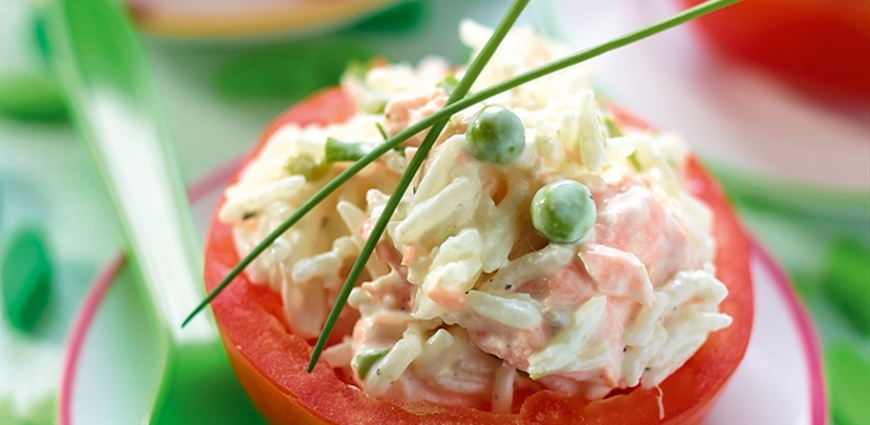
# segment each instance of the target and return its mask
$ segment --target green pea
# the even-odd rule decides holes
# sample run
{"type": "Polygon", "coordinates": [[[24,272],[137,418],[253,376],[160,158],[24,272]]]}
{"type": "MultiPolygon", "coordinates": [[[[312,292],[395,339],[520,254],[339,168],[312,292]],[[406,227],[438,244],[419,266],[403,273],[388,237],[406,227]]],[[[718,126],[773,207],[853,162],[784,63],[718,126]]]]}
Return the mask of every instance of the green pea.
{"type": "Polygon", "coordinates": [[[323,177],[329,172],[331,165],[323,161],[319,161],[309,154],[303,152],[299,152],[290,156],[284,166],[288,173],[295,175],[301,175],[305,177],[307,181],[314,181],[323,177]]]}
{"type": "Polygon", "coordinates": [[[519,117],[508,108],[498,105],[491,105],[484,108],[473,116],[469,124],[466,136],[469,149],[474,157],[481,161],[493,163],[506,164],[515,160],[522,152],[525,145],[525,130],[519,117]]]}
{"type": "Polygon", "coordinates": [[[567,244],[573,243],[581,239],[593,226],[596,215],[596,206],[588,188],[582,184],[571,180],[558,180],[539,189],[532,199],[531,208],[531,217],[533,226],[540,235],[554,243],[567,244]]]}
{"type": "Polygon", "coordinates": [[[364,380],[374,365],[386,356],[389,350],[384,350],[382,351],[371,351],[357,355],[354,359],[354,364],[359,378],[364,380]]]}
{"type": "Polygon", "coordinates": [[[12,325],[21,331],[25,332],[32,329],[46,308],[49,299],[51,274],[51,266],[40,233],[32,229],[25,228],[10,237],[10,243],[2,262],[2,275],[0,279],[4,312],[12,325]]]}

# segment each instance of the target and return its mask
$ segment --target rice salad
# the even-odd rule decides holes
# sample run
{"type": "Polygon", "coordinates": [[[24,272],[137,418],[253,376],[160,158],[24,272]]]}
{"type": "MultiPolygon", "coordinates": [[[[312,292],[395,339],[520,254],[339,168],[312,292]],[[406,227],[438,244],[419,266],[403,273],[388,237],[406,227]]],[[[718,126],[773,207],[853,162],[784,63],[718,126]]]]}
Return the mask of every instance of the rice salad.
{"type": "MultiPolygon", "coordinates": [[[[679,170],[687,151],[675,135],[617,126],[599,106],[584,68],[572,67],[503,93],[453,116],[399,206],[342,313],[332,343],[322,355],[345,379],[372,397],[401,401],[425,400],[510,414],[525,395],[545,389],[594,400],[618,389],[656,386],[699,350],[709,333],[728,326],[732,319],[717,310],[728,290],[714,275],[710,210],[685,191],[679,170]],[[552,238],[535,221],[534,203],[556,182],[582,187],[589,210],[578,240],[564,241],[552,238]],[[508,162],[481,160],[470,141],[474,117],[494,104],[509,112],[521,123],[519,150],[508,162]]],[[[244,256],[298,207],[352,162],[329,159],[330,142],[364,151],[390,137],[444,107],[452,81],[464,71],[431,57],[417,66],[383,64],[345,74],[341,86],[356,101],[359,112],[347,122],[323,126],[286,125],[274,132],[259,156],[251,161],[236,184],[228,188],[219,220],[233,223],[237,251],[244,256]]],[[[245,270],[250,280],[281,293],[286,319],[293,333],[308,340],[316,338],[353,262],[424,134],[418,135],[365,168],[290,229],[245,270]]],[[[474,92],[568,54],[568,50],[522,27],[511,32],[472,88],[474,92]]],[[[463,42],[478,52],[492,31],[467,20],[459,28],[463,42]]]]}

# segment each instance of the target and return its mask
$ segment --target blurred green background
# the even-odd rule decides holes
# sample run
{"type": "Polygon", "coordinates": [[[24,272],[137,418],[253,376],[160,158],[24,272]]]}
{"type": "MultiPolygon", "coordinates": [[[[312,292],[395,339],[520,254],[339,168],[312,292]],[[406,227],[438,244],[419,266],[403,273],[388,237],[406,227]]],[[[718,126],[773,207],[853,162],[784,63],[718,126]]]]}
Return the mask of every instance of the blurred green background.
{"type": "MultiPolygon", "coordinates": [[[[0,423],[54,424],[56,395],[65,335],[70,321],[94,278],[116,253],[122,237],[107,194],[83,144],[78,143],[67,117],[64,96],[52,68],[52,55],[38,7],[20,0],[0,0],[0,268],[4,313],[0,325],[0,365],[16,364],[16,369],[0,367],[0,423]]],[[[405,0],[372,16],[357,17],[320,35],[297,40],[287,36],[201,40],[180,39],[164,35],[146,35],[143,40],[160,87],[185,181],[192,182],[248,151],[271,118],[318,88],[335,84],[348,61],[383,57],[389,60],[417,62],[426,55],[440,55],[457,64],[466,60],[468,53],[455,36],[458,19],[469,15],[492,26],[500,18],[490,12],[494,5],[507,5],[507,0],[458,1],[405,0]]],[[[832,419],[836,425],[870,424],[870,211],[844,218],[817,212],[798,211],[746,188],[726,175],[724,181],[748,227],[787,270],[796,290],[813,317],[824,351],[824,362],[832,419]]]]}

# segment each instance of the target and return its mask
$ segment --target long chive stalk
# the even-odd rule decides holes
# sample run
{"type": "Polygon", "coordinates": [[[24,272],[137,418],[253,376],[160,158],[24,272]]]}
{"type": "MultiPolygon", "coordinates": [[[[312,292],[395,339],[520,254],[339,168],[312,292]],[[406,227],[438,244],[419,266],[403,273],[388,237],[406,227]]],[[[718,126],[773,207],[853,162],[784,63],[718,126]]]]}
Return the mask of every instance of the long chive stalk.
{"type": "MultiPolygon", "coordinates": [[[[432,147],[449,120],[450,115],[446,115],[432,125],[397,184],[365,243],[336,299],[315,346],[308,367],[308,373],[312,371],[321,353],[356,282],[373,252],[375,247],[419,168],[421,167],[432,147]]],[[[453,104],[465,97],[480,74],[530,0],[515,0],[480,52],[472,61],[463,77],[448,98],[446,105],[453,104]]]]}
{"type": "Polygon", "coordinates": [[[322,201],[370,163],[408,139],[439,122],[444,121],[454,114],[482,101],[536,79],[550,74],[659,33],[744,0],[710,0],[673,16],[660,22],[616,38],[592,48],[581,51],[501,82],[454,103],[448,104],[438,112],[410,126],[392,138],[380,145],[346,169],[303,204],[287,219],[278,226],[244,257],[216,287],[207,295],[182,324],[184,326],[213,300],[217,295],[257,257],[285,232],[322,201]]]}

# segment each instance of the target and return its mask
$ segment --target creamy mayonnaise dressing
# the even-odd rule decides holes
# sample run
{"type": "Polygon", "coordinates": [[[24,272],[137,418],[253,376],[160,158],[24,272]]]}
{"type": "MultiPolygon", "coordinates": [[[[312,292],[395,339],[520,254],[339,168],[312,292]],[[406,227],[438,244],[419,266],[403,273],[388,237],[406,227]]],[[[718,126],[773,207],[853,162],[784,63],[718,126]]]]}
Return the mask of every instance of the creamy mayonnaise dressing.
{"type": "MultiPolygon", "coordinates": [[[[481,162],[469,153],[465,132],[470,118],[483,104],[454,115],[401,203],[350,298],[338,328],[344,338],[326,350],[323,357],[371,396],[406,401],[423,399],[502,412],[511,412],[515,392],[549,389],[597,400],[617,388],[656,386],[697,351],[709,333],[729,325],[732,318],[717,311],[728,290],[714,275],[710,211],[684,189],[679,170],[686,152],[674,136],[627,128],[612,135],[583,69],[574,67],[529,83],[484,102],[508,107],[524,122],[526,142],[522,155],[509,165],[481,162]],[[559,179],[575,180],[589,187],[597,209],[594,227],[574,244],[552,244],[535,232],[528,215],[531,198],[540,187],[559,179]]],[[[379,66],[362,75],[347,75],[341,86],[356,99],[360,112],[346,123],[301,128],[291,123],[274,133],[261,154],[249,164],[238,183],[227,190],[227,201],[220,213],[221,220],[234,223],[238,251],[243,255],[349,163],[334,163],[323,178],[288,173],[286,163],[302,154],[321,162],[327,137],[373,145],[382,142],[377,123],[391,136],[442,108],[448,96],[440,83],[451,70],[443,61],[428,58],[416,69],[406,65],[379,66]]],[[[407,141],[403,152],[392,151],[360,173],[284,235],[246,270],[251,280],[281,292],[292,333],[307,339],[316,338],[341,284],[422,136],[407,141]]],[[[474,85],[476,91],[562,56],[568,52],[527,30],[513,31],[474,85]]],[[[489,37],[489,30],[467,21],[460,30],[463,41],[478,50],[489,37]]]]}

